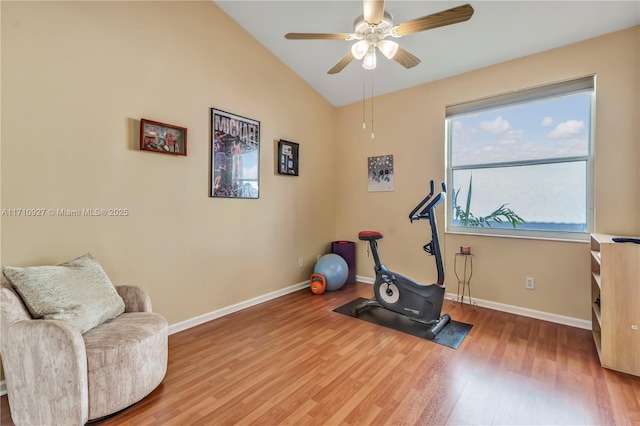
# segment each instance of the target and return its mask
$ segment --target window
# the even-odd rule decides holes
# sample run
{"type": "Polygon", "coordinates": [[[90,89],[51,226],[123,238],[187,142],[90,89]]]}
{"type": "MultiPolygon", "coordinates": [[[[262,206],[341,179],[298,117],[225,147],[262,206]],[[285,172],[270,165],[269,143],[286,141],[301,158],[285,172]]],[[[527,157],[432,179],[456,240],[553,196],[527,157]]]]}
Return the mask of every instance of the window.
{"type": "Polygon", "coordinates": [[[591,207],[592,167],[592,122],[595,87],[595,76],[576,79],[451,106],[446,108],[448,193],[447,207],[447,231],[452,232],[557,239],[586,240],[592,228],[593,216],[591,207]]]}

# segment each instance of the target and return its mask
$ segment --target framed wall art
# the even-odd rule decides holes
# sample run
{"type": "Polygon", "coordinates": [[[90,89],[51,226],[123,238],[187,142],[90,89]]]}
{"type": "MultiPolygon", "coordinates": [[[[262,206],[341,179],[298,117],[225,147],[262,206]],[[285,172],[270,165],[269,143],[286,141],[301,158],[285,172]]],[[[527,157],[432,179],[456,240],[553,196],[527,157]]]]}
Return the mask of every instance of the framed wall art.
{"type": "Polygon", "coordinates": [[[297,176],[299,175],[299,145],[300,144],[283,140],[278,140],[278,174],[297,176]]]}
{"type": "Polygon", "coordinates": [[[368,192],[394,191],[394,166],[393,155],[381,155],[383,156],[368,157],[368,192]]]}
{"type": "Polygon", "coordinates": [[[140,150],[150,151],[183,156],[187,156],[187,128],[176,126],[146,119],[141,119],[140,124],[140,150]]]}
{"type": "Polygon", "coordinates": [[[211,123],[212,135],[211,142],[210,197],[231,198],[242,198],[255,199],[259,198],[259,159],[260,137],[260,122],[255,120],[212,108],[211,113],[211,123]]]}

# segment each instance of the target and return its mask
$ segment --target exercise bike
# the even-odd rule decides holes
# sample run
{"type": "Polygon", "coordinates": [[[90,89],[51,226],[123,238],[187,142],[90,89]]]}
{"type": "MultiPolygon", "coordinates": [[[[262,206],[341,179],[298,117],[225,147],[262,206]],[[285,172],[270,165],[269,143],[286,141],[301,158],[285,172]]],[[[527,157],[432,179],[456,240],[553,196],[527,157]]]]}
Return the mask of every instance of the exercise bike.
{"type": "Polygon", "coordinates": [[[434,256],[437,270],[437,282],[429,285],[424,285],[387,269],[381,262],[376,242],[383,237],[382,233],[375,231],[361,231],[358,235],[360,240],[369,242],[375,265],[374,297],[361,303],[352,312],[352,316],[358,316],[360,312],[372,307],[380,307],[401,314],[414,321],[430,326],[426,334],[427,339],[434,339],[451,319],[449,314],[440,315],[445,294],[444,271],[435,213],[435,209],[446,197],[446,186],[442,183],[442,191],[434,196],[435,184],[431,180],[430,185],[430,192],[408,215],[411,222],[425,219],[429,221],[432,236],[432,240],[423,246],[424,251],[434,256]]]}

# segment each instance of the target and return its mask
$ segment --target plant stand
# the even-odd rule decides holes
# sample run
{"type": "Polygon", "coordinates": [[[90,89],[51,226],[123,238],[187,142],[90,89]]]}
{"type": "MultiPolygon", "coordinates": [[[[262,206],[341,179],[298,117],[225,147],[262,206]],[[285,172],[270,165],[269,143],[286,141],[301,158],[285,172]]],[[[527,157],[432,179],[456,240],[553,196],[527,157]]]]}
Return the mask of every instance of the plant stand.
{"type": "Polygon", "coordinates": [[[472,300],[470,287],[470,283],[473,272],[473,254],[468,254],[456,253],[454,261],[454,270],[456,277],[458,280],[458,289],[456,299],[451,301],[453,305],[460,303],[464,305],[465,288],[467,290],[468,296],[468,304],[475,310],[478,304],[472,300]],[[457,267],[459,258],[460,260],[461,267],[457,267]],[[458,269],[462,270],[460,275],[458,269]]]}

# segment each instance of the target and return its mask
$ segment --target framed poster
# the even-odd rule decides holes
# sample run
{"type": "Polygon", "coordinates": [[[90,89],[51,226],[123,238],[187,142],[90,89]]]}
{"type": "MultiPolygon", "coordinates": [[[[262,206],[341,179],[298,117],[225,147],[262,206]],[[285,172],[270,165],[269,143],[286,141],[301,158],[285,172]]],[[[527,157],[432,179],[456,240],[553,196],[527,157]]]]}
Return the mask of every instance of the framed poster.
{"type": "Polygon", "coordinates": [[[393,155],[382,155],[384,156],[368,157],[368,192],[394,191],[394,176],[393,155]]]}
{"type": "Polygon", "coordinates": [[[212,133],[211,144],[210,197],[231,198],[242,198],[255,199],[259,198],[259,158],[260,136],[260,122],[255,120],[212,108],[211,113],[211,123],[212,133]]]}
{"type": "Polygon", "coordinates": [[[299,175],[299,145],[300,144],[283,140],[279,140],[278,145],[278,174],[297,176],[299,175]]]}
{"type": "Polygon", "coordinates": [[[140,124],[140,150],[187,156],[187,129],[185,128],[154,121],[145,119],[141,119],[140,124]]]}

